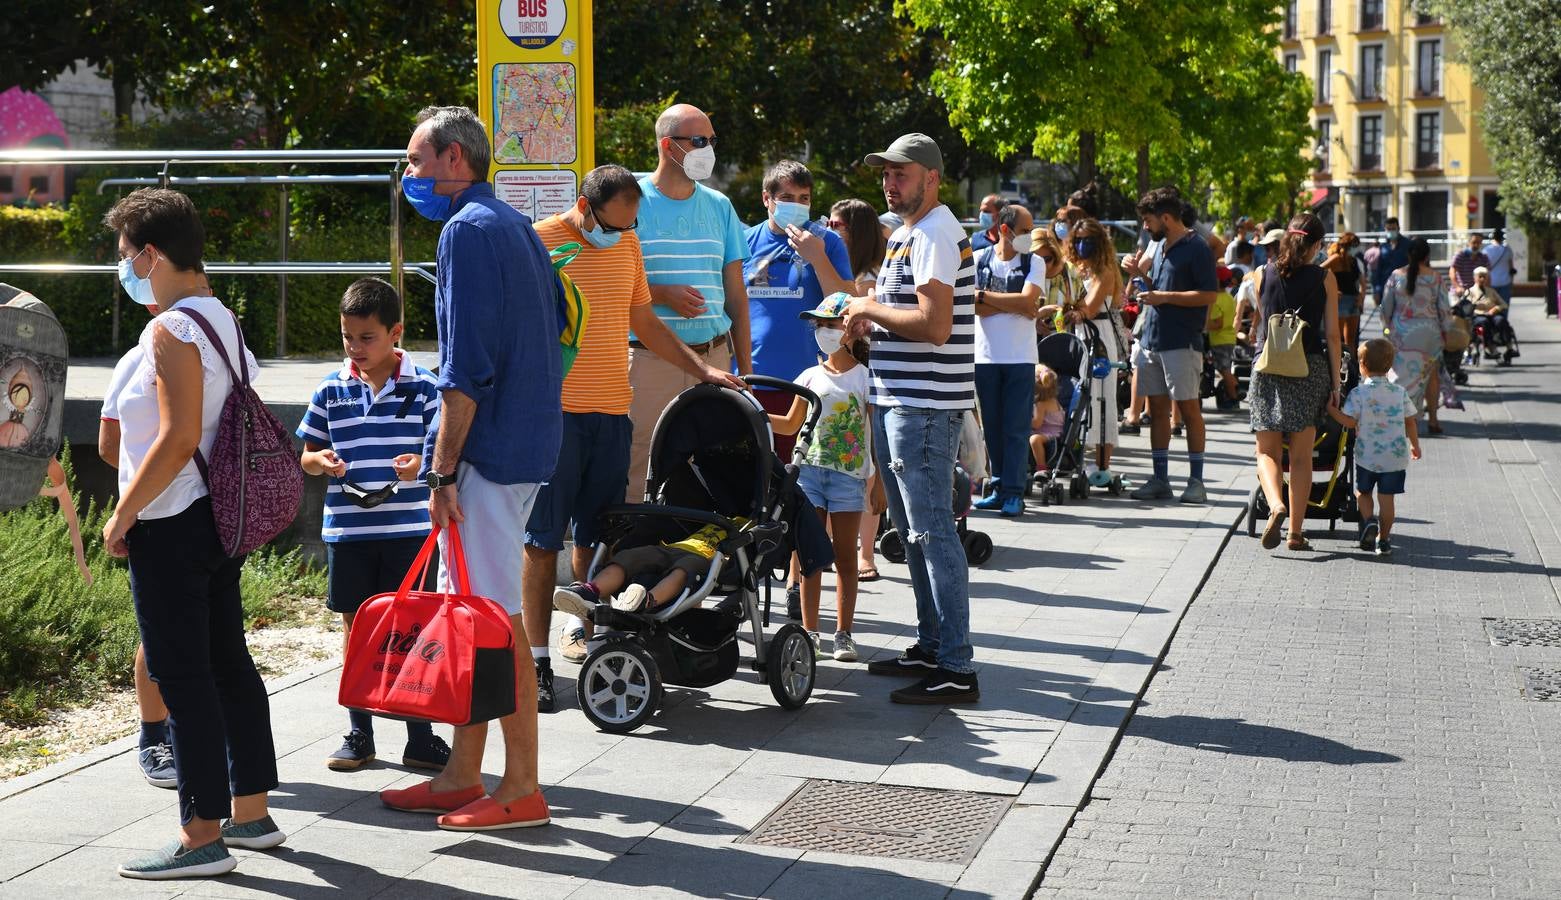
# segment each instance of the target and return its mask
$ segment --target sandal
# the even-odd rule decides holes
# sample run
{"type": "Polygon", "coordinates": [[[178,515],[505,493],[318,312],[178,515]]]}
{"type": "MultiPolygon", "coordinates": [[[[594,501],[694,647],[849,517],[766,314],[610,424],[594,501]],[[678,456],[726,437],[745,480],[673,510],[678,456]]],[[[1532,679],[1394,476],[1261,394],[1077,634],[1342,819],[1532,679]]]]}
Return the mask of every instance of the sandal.
{"type": "Polygon", "coordinates": [[[877,581],[881,576],[875,566],[867,566],[859,569],[858,578],[858,583],[877,581]]]}
{"type": "Polygon", "coordinates": [[[1261,536],[1261,546],[1268,551],[1274,549],[1280,544],[1280,529],[1288,514],[1286,509],[1281,508],[1272,510],[1261,536]]]}
{"type": "Polygon", "coordinates": [[[1314,550],[1312,546],[1304,536],[1292,534],[1288,536],[1286,543],[1288,551],[1307,552],[1314,550]]]}
{"type": "Polygon", "coordinates": [[[1428,427],[1428,431],[1430,434],[1439,435],[1445,433],[1443,428],[1438,422],[1431,422],[1428,427]]]}

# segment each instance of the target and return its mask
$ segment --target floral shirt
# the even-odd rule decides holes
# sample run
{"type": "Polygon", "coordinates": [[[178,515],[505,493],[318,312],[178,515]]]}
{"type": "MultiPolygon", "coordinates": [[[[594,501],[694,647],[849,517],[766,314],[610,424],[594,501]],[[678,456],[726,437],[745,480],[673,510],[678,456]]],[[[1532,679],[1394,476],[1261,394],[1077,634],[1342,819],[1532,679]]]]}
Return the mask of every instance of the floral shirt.
{"type": "Polygon", "coordinates": [[[831,373],[820,364],[803,371],[796,379],[797,383],[815,392],[821,400],[822,409],[804,464],[834,470],[865,480],[873,473],[867,413],[869,385],[868,367],[858,365],[843,373],[831,373]]]}
{"type": "Polygon", "coordinates": [[[1369,471],[1381,473],[1407,470],[1409,461],[1409,450],[1405,421],[1415,414],[1405,389],[1383,377],[1370,376],[1364,379],[1346,398],[1342,412],[1357,421],[1356,464],[1369,471]]]}

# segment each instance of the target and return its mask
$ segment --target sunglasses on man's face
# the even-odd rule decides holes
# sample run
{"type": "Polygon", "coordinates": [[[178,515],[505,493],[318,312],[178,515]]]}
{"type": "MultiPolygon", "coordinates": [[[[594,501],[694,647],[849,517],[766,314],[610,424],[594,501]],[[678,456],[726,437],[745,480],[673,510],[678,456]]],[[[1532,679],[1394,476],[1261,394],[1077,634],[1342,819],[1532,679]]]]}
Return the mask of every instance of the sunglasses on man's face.
{"type": "Polygon", "coordinates": [[[637,230],[638,224],[637,218],[627,226],[620,227],[612,225],[604,220],[599,210],[593,206],[589,206],[593,216],[604,234],[611,234],[637,230]]]}
{"type": "Polygon", "coordinates": [[[708,146],[715,146],[717,143],[717,136],[712,134],[708,136],[698,135],[687,136],[671,135],[672,140],[687,141],[694,149],[702,149],[708,146]]]}

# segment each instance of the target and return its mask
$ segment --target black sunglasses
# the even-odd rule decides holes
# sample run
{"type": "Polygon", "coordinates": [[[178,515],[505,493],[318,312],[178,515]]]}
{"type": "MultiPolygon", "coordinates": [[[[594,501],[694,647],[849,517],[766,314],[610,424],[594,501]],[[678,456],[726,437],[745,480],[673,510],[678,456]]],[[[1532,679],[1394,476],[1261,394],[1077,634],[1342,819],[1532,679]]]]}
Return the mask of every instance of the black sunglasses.
{"type": "Polygon", "coordinates": [[[625,227],[614,226],[606,222],[602,217],[599,210],[595,207],[588,204],[594,218],[604,234],[611,234],[637,230],[638,225],[638,221],[637,217],[631,224],[625,227]]]}
{"type": "Polygon", "coordinates": [[[388,501],[398,491],[400,484],[399,480],[393,481],[378,489],[370,490],[362,487],[352,482],[343,480],[342,490],[350,502],[361,508],[372,509],[388,501]]]}
{"type": "Polygon", "coordinates": [[[688,141],[694,149],[701,149],[707,146],[715,146],[717,142],[717,136],[713,134],[707,137],[702,135],[685,136],[673,135],[669,136],[675,140],[688,141]]]}

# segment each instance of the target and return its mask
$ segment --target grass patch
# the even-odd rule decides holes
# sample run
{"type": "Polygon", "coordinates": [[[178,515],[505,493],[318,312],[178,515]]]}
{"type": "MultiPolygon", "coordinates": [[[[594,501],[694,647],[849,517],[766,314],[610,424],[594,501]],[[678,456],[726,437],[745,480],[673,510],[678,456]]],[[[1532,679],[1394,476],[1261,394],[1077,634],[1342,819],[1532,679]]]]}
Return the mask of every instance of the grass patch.
{"type": "MultiPolygon", "coordinates": [[[[21,727],[41,722],[50,708],[93,700],[108,686],[131,684],[134,652],[139,640],[126,563],[105,553],[100,536],[110,508],[89,508],[81,524],[94,584],[86,586],[75,566],[65,523],[53,501],[41,499],[0,516],[0,603],[0,722],[21,727]]],[[[251,554],[242,571],[241,586],[247,628],[311,620],[322,607],[327,584],[324,571],[306,562],[298,549],[284,552],[267,547],[251,554]]]]}

